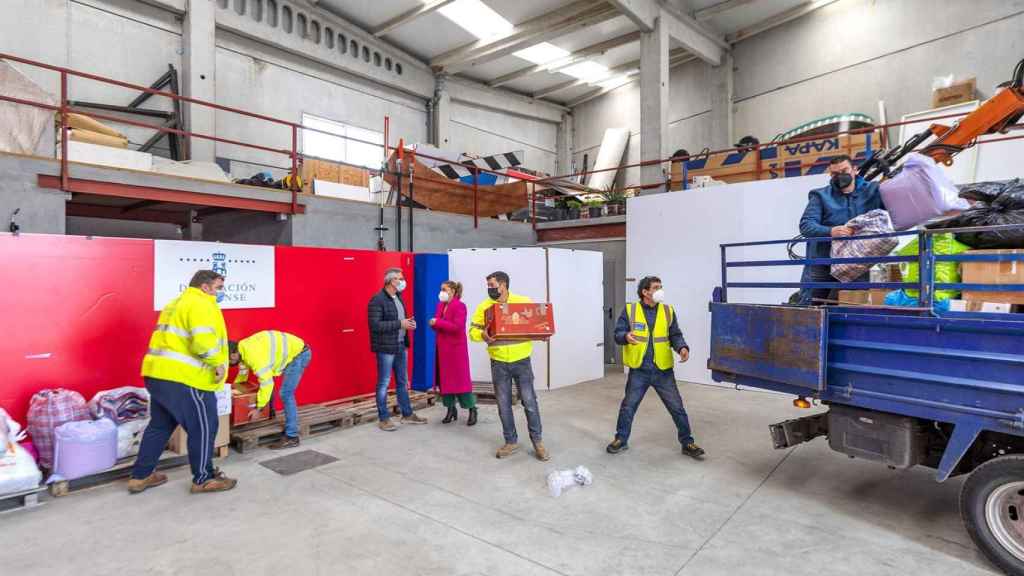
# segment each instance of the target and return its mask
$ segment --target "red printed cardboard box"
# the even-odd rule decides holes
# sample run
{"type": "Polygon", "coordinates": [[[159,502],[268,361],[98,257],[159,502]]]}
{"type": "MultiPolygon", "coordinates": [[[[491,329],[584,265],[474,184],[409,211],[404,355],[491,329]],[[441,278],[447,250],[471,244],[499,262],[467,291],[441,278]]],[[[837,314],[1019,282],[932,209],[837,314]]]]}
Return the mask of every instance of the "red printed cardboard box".
{"type": "Polygon", "coordinates": [[[238,385],[233,389],[231,421],[232,426],[239,426],[253,422],[257,422],[269,419],[269,415],[270,407],[269,402],[260,412],[259,417],[249,421],[249,412],[256,409],[257,401],[258,387],[254,390],[252,386],[247,384],[238,385]]]}
{"type": "Polygon", "coordinates": [[[505,340],[545,340],[551,337],[555,332],[553,310],[550,303],[497,303],[485,312],[485,323],[488,334],[495,338],[505,340]]]}

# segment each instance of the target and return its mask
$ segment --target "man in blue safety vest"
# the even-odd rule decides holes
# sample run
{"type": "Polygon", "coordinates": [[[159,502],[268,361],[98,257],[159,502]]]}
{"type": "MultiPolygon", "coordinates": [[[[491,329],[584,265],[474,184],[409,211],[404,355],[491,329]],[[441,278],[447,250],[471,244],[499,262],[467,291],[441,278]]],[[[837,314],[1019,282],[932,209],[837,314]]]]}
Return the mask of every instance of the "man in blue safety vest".
{"type": "Polygon", "coordinates": [[[653,387],[674,420],[683,454],[699,460],[706,452],[694,442],[687,414],[675,380],[673,351],[677,352],[683,363],[689,359],[689,348],[679,328],[674,309],[665,303],[661,279],[648,275],[640,280],[637,292],[641,302],[627,304],[617,323],[614,336],[617,343],[623,346],[623,362],[629,369],[625,393],[619,412],[615,439],[607,447],[607,452],[617,454],[627,450],[634,415],[649,387],[653,387]]]}

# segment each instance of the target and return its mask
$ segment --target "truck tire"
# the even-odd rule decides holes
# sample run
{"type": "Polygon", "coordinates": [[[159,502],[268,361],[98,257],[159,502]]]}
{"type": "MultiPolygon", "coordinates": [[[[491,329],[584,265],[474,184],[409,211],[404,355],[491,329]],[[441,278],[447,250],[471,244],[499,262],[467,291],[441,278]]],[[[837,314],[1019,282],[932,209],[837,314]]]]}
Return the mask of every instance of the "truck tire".
{"type": "Polygon", "coordinates": [[[969,534],[976,545],[993,564],[1011,576],[1024,576],[1024,455],[1008,455],[991,460],[976,468],[967,478],[962,486],[959,500],[962,519],[969,534]]]}

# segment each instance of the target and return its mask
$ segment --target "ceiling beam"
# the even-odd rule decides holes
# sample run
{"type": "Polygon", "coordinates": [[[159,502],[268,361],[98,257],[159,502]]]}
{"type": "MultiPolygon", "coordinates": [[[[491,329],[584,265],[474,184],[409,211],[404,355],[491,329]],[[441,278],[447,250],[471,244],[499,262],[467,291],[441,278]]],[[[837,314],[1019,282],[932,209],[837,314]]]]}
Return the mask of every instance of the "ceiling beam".
{"type": "Polygon", "coordinates": [[[614,5],[643,31],[648,32],[654,29],[655,21],[660,18],[670,36],[678,41],[689,51],[705,62],[715,66],[720,65],[724,53],[729,47],[725,40],[690,16],[665,4],[658,0],[608,0],[614,5]]]}
{"type": "Polygon", "coordinates": [[[747,27],[726,36],[726,41],[733,44],[746,39],[796,19],[800,18],[828,5],[832,4],[838,0],[813,0],[799,5],[793,8],[780,13],[747,27]]]}
{"type": "Polygon", "coordinates": [[[579,0],[571,4],[534,18],[516,26],[509,33],[455,48],[432,59],[430,65],[437,71],[455,73],[479,64],[491,61],[552,38],[614,18],[618,15],[616,10],[601,0],[579,0]]]}
{"type": "Polygon", "coordinates": [[[157,200],[143,200],[122,207],[121,210],[122,213],[128,213],[146,208],[164,203],[157,200]]]}
{"type": "MultiPolygon", "coordinates": [[[[542,89],[532,94],[533,99],[544,98],[552,94],[568,89],[580,86],[591,84],[591,82],[578,79],[574,79],[542,89]]],[[[609,70],[608,80],[619,75],[639,72],[640,62],[638,59],[621,65],[609,70]]],[[[682,49],[676,49],[670,54],[669,63],[670,67],[695,59],[697,57],[682,49]]]]}
{"type": "Polygon", "coordinates": [[[539,72],[556,72],[585,60],[589,57],[602,54],[614,48],[639,41],[641,32],[633,32],[618,37],[585,47],[572,53],[565,57],[548,63],[527,67],[505,75],[488,83],[490,87],[495,88],[539,72]]]}
{"type": "MultiPolygon", "coordinates": [[[[601,96],[636,81],[638,78],[634,76],[624,83],[611,87],[603,87],[587,93],[572,101],[565,104],[566,107],[572,108],[590,100],[601,96]]],[[[669,69],[674,68],[683,64],[697,59],[695,55],[686,54],[685,56],[671,59],[669,65],[669,69]]]]}
{"type": "Polygon", "coordinates": [[[694,18],[698,21],[706,21],[718,15],[752,3],[756,0],[726,0],[694,12],[694,18]]]}
{"type": "Polygon", "coordinates": [[[432,13],[454,2],[456,0],[432,0],[405,12],[388,20],[370,31],[373,36],[380,37],[414,20],[432,13]]]}

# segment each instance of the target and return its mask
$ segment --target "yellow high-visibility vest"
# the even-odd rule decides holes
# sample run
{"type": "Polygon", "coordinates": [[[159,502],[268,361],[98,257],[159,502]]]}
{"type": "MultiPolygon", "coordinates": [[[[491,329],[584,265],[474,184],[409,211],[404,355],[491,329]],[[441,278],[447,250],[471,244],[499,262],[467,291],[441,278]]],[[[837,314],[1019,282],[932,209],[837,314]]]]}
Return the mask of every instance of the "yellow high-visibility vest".
{"type": "Polygon", "coordinates": [[[671,324],[674,312],[671,306],[658,303],[653,335],[648,325],[645,314],[640,303],[626,303],[626,309],[630,324],[631,333],[638,343],[625,345],[623,351],[623,363],[630,368],[640,368],[649,344],[654,343],[654,361],[656,366],[662,370],[672,369],[674,362],[669,336],[669,328],[671,324]]]}
{"type": "MultiPolygon", "coordinates": [[[[488,345],[488,354],[492,360],[508,363],[516,362],[531,356],[533,344],[529,341],[520,342],[498,341],[488,345]]],[[[485,312],[499,302],[488,298],[477,306],[472,318],[469,333],[470,339],[475,342],[484,342],[483,335],[485,327],[485,312]]],[[[529,297],[509,293],[507,303],[533,303],[529,297]]]]}
{"type": "Polygon", "coordinates": [[[216,378],[215,369],[220,365],[227,369],[228,357],[227,336],[224,319],[215,297],[193,287],[188,287],[184,292],[165,306],[159,317],[158,323],[151,337],[141,370],[142,376],[178,382],[203,391],[218,391],[223,385],[225,377],[216,378]]]}
{"type": "Polygon", "coordinates": [[[268,330],[256,333],[238,342],[238,350],[242,364],[234,382],[238,384],[247,381],[250,369],[254,372],[260,384],[257,396],[257,408],[262,408],[270,401],[274,387],[274,377],[280,375],[288,364],[305,349],[305,342],[297,336],[281,331],[268,330]]]}

